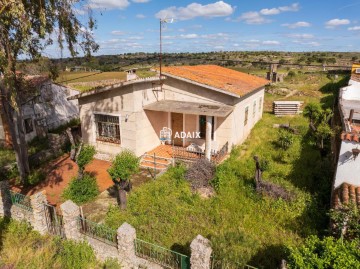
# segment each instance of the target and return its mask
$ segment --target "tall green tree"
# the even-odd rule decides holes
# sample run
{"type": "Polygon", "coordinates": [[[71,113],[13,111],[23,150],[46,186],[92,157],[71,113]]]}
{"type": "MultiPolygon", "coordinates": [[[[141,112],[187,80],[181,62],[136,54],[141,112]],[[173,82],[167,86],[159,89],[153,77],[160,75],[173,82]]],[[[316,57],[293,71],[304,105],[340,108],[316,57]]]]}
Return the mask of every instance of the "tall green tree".
{"type": "Polygon", "coordinates": [[[90,12],[86,23],[83,25],[76,15],[75,9],[75,5],[81,5],[80,0],[0,0],[0,72],[4,75],[0,79],[1,107],[8,123],[15,153],[21,180],[25,182],[30,170],[29,168],[28,155],[21,106],[30,90],[23,76],[18,73],[16,68],[19,57],[32,59],[40,57],[46,47],[47,46],[57,42],[61,50],[66,46],[72,56],[78,55],[77,47],[81,50],[88,56],[99,48],[94,41],[92,33],[95,24],[90,12]]]}

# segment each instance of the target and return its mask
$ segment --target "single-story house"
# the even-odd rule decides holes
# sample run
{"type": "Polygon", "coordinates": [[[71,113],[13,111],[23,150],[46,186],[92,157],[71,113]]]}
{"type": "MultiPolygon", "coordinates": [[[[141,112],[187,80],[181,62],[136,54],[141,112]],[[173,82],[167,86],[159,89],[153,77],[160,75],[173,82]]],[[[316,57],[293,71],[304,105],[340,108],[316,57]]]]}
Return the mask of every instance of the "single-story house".
{"type": "Polygon", "coordinates": [[[95,146],[98,152],[106,155],[113,156],[125,149],[131,149],[138,157],[149,152],[162,144],[162,133],[164,129],[171,130],[171,142],[166,142],[174,146],[194,150],[194,145],[200,149],[210,148],[212,152],[220,151],[226,145],[235,145],[244,141],[253,127],[262,118],[265,85],[270,82],[265,79],[215,65],[200,65],[196,66],[179,66],[163,67],[161,76],[127,81],[110,86],[81,93],[68,99],[78,99],[83,141],[95,146]],[[211,144],[205,145],[206,133],[211,144]]]}
{"type": "MultiPolygon", "coordinates": [[[[35,93],[24,100],[21,108],[23,113],[25,136],[26,141],[29,141],[38,136],[46,135],[47,131],[58,127],[75,118],[79,118],[78,104],[77,100],[67,100],[68,97],[78,94],[79,92],[70,88],[52,82],[51,79],[46,76],[26,76],[25,79],[28,80],[31,85],[37,89],[35,93]]],[[[3,111],[0,111],[0,141],[2,144],[9,145],[11,144],[11,140],[7,126],[7,121],[3,111]]]]}

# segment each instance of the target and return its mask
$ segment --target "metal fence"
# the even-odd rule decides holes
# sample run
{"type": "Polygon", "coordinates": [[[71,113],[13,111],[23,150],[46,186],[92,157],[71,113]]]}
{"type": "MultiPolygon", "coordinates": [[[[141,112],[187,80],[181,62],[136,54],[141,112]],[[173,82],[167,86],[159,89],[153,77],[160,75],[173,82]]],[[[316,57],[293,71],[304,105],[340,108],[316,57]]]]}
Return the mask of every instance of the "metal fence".
{"type": "Polygon", "coordinates": [[[224,259],[218,260],[214,259],[216,258],[211,257],[211,265],[210,269],[259,269],[250,265],[244,265],[240,263],[235,262],[231,262],[224,259]]]}
{"type": "Polygon", "coordinates": [[[158,264],[166,268],[177,269],[190,269],[190,262],[189,257],[180,253],[170,250],[148,242],[139,239],[135,239],[135,252],[137,256],[148,260],[158,264]]]}
{"type": "Polygon", "coordinates": [[[106,226],[105,225],[96,223],[89,220],[88,219],[79,217],[78,221],[80,232],[86,235],[94,238],[110,245],[117,246],[117,231],[106,226]]]}
{"type": "Polygon", "coordinates": [[[20,207],[28,211],[32,212],[33,209],[32,208],[31,204],[30,197],[24,195],[20,193],[9,190],[10,194],[10,196],[12,204],[20,207]]]}

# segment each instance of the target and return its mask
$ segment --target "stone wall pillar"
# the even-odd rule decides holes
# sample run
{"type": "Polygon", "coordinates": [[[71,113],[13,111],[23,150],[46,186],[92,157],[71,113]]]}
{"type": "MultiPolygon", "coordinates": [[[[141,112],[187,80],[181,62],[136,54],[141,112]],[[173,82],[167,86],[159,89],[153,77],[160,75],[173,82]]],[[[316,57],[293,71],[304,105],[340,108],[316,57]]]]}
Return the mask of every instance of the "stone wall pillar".
{"type": "Polygon", "coordinates": [[[191,269],[210,269],[211,261],[211,257],[212,249],[209,240],[200,235],[197,235],[195,239],[191,242],[190,246],[191,250],[191,258],[190,256],[191,269]]]}
{"type": "Polygon", "coordinates": [[[119,259],[123,267],[121,268],[128,269],[133,268],[135,263],[136,263],[135,246],[136,232],[135,228],[133,227],[129,224],[125,222],[119,227],[117,231],[118,247],[119,259]]]}
{"type": "Polygon", "coordinates": [[[41,234],[46,234],[48,231],[46,216],[46,212],[47,208],[46,209],[45,205],[47,202],[46,194],[45,191],[42,191],[30,196],[30,200],[31,206],[33,210],[33,222],[32,224],[33,228],[41,234]]]}
{"type": "Polygon", "coordinates": [[[5,216],[10,217],[11,215],[11,206],[12,206],[10,194],[9,190],[10,190],[9,184],[8,180],[2,180],[4,181],[0,181],[0,216],[5,216]]]}
{"type": "Polygon", "coordinates": [[[79,226],[78,221],[79,223],[80,210],[79,206],[78,206],[73,202],[71,200],[67,200],[67,201],[60,205],[63,217],[64,232],[67,240],[68,239],[76,240],[77,241],[82,240],[82,235],[79,230],[79,226]]]}

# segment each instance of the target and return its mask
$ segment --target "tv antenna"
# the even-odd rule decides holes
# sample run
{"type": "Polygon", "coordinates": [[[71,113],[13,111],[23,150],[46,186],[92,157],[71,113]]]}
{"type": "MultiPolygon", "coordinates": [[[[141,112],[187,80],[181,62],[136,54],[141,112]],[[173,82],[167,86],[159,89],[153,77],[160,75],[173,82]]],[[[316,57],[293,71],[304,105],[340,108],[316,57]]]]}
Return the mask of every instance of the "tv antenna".
{"type": "Polygon", "coordinates": [[[160,70],[160,77],[159,77],[161,81],[162,73],[162,28],[168,23],[172,23],[174,22],[174,18],[168,19],[165,17],[164,19],[160,19],[160,50],[159,58],[160,70]]]}

